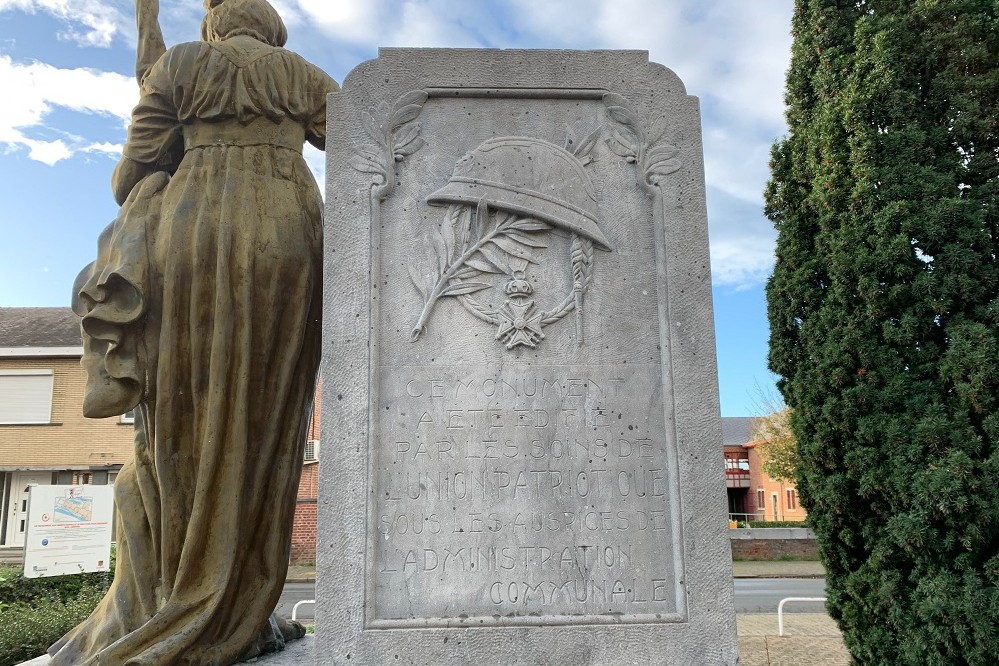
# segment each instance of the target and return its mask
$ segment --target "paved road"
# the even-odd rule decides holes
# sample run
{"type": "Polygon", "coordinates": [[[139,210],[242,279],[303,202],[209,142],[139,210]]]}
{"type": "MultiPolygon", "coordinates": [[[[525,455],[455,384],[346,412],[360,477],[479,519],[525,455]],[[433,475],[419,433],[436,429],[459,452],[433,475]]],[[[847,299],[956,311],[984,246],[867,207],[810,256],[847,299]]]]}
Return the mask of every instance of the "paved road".
{"type": "MultiPolygon", "coordinates": [[[[293,608],[296,602],[309,599],[315,599],[315,583],[286,583],[278,605],[277,611],[280,616],[291,618],[293,608]]],[[[307,604],[300,607],[297,615],[297,619],[309,621],[314,619],[315,606],[312,604],[307,604]]]]}
{"type": "MultiPolygon", "coordinates": [[[[824,597],[824,580],[820,579],[740,578],[735,580],[735,593],[736,609],[738,613],[775,613],[780,600],[787,597],[824,597]]],[[[315,598],[314,583],[287,583],[279,604],[278,613],[290,618],[295,603],[301,600],[315,598]]],[[[785,605],[786,612],[810,613],[824,613],[824,608],[822,603],[792,603],[785,605]]],[[[299,610],[298,617],[303,620],[310,621],[314,618],[314,605],[303,605],[299,610]]]]}
{"type": "MultiPolygon", "coordinates": [[[[735,600],[737,613],[776,613],[780,600],[789,597],[825,597],[825,583],[823,579],[747,578],[735,579],[735,600]]],[[[785,612],[812,613],[825,613],[823,603],[791,602],[785,605],[785,612]]]]}

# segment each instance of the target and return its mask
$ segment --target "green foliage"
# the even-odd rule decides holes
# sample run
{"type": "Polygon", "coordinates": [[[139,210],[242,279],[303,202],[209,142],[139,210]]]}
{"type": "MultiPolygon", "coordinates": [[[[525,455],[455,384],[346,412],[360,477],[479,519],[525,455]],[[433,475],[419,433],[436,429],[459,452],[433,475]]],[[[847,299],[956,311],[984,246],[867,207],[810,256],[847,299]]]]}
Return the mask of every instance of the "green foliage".
{"type": "Polygon", "coordinates": [[[29,603],[41,598],[55,599],[64,601],[77,597],[85,588],[107,588],[112,578],[112,573],[96,573],[31,579],[23,577],[20,567],[1,566],[0,571],[0,603],[7,604],[22,602],[29,603]]]}
{"type": "Polygon", "coordinates": [[[790,422],[790,409],[786,407],[771,410],[763,416],[754,418],[751,424],[751,435],[763,460],[762,466],[765,473],[771,478],[779,481],[794,482],[796,476],[798,461],[797,443],[790,422]]]}
{"type": "Polygon", "coordinates": [[[111,561],[111,572],[29,579],[23,577],[21,566],[0,566],[0,666],[10,666],[39,656],[71,629],[88,617],[104,595],[113,578],[116,551],[112,548],[111,561]]]}
{"type": "Polygon", "coordinates": [[[41,597],[30,602],[21,602],[5,605],[0,610],[0,666],[11,666],[44,654],[48,647],[89,616],[104,594],[104,588],[88,585],[81,588],[75,597],[65,600],[54,597],[41,597]]]}
{"type": "Polygon", "coordinates": [[[750,528],[803,528],[808,526],[807,521],[750,521],[743,526],[750,528]]]}
{"type": "Polygon", "coordinates": [[[771,332],[770,367],[781,377],[778,386],[789,408],[799,451],[798,488],[826,566],[829,605],[857,664],[895,666],[994,665],[999,649],[999,170],[999,4],[991,0],[797,0],[793,25],[794,45],[787,85],[789,135],[774,147],[765,210],[778,229],[777,265],[767,288],[771,332]]]}

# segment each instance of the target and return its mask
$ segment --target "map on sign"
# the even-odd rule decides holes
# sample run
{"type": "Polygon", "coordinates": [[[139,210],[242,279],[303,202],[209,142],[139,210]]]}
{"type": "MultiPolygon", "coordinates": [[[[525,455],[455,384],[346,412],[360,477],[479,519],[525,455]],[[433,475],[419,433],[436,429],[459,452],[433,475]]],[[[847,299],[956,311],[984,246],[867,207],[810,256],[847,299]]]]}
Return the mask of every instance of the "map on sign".
{"type": "MultiPolygon", "coordinates": [[[[94,500],[90,497],[69,496],[62,498],[56,498],[54,506],[54,522],[58,523],[73,522],[87,522],[92,521],[94,500]]],[[[71,493],[76,489],[67,492],[71,493]]]]}

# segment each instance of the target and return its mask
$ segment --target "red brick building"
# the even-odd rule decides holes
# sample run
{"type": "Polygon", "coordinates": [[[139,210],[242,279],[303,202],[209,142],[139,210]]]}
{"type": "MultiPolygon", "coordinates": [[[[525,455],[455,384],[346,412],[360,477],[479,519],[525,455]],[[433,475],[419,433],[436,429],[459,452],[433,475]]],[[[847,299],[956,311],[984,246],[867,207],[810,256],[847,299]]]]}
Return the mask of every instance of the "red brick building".
{"type": "Polygon", "coordinates": [[[757,448],[759,443],[752,441],[751,428],[753,417],[723,417],[722,422],[723,440],[726,470],[726,481],[730,519],[738,521],[758,520],[803,521],[807,515],[799,501],[795,484],[772,479],[762,470],[763,460],[757,448]]]}
{"type": "Polygon", "coordinates": [[[316,560],[316,543],[319,473],[319,463],[318,459],[319,449],[321,408],[320,387],[317,386],[313,412],[311,417],[305,453],[305,459],[300,482],[292,534],[291,563],[298,565],[314,564],[316,560]]]}

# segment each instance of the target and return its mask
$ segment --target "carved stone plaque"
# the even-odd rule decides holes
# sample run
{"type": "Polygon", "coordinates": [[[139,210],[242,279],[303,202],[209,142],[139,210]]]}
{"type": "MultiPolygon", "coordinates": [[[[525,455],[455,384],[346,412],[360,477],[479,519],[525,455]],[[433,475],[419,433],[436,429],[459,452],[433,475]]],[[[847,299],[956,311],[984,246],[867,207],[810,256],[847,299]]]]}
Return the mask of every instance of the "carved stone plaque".
{"type": "Polygon", "coordinates": [[[698,105],[674,74],[639,52],[501,51],[385,49],[350,74],[329,108],[323,452],[318,567],[319,664],[735,664],[736,648],[717,392],[698,105]]]}

